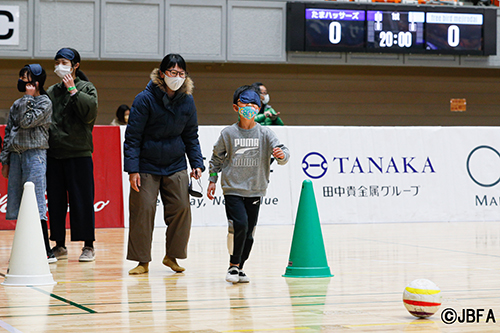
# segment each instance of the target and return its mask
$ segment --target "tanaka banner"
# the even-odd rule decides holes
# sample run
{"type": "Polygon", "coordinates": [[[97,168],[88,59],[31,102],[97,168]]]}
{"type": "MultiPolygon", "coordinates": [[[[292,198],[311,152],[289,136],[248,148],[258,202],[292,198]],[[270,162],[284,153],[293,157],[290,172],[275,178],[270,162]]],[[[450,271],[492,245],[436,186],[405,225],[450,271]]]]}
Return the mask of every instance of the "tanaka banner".
{"type": "MultiPolygon", "coordinates": [[[[458,221],[498,221],[500,207],[500,131],[493,127],[298,127],[271,127],[281,142],[290,149],[291,157],[288,164],[281,166],[275,162],[271,164],[270,181],[266,196],[261,201],[259,224],[294,224],[303,180],[312,180],[321,223],[439,222],[458,221]]],[[[125,127],[96,126],[94,130],[94,172],[96,191],[95,199],[96,227],[115,227],[128,226],[128,199],[130,188],[127,175],[122,168],[125,127]]],[[[194,226],[221,226],[227,224],[224,206],[224,199],[219,180],[214,201],[205,197],[208,184],[208,169],[202,174],[201,187],[193,179],[193,187],[203,193],[203,197],[190,197],[194,226]]],[[[202,151],[207,169],[213,148],[223,126],[200,126],[199,135],[202,151]]],[[[0,229],[14,229],[15,221],[4,221],[7,199],[7,180],[2,178],[0,182],[0,229]]],[[[164,226],[162,205],[158,197],[155,225],[164,226]]],[[[0,126],[0,135],[5,129],[0,126]]]]}
{"type": "MultiPolygon", "coordinates": [[[[271,127],[280,140],[291,150],[291,160],[283,167],[272,162],[269,187],[260,209],[259,224],[293,224],[303,181],[309,178],[312,182],[321,223],[439,222],[458,221],[498,221],[500,208],[500,134],[499,128],[486,127],[282,127],[271,127]]],[[[227,224],[224,207],[224,199],[219,181],[217,185],[216,198],[212,201],[207,198],[208,170],[202,176],[203,198],[191,197],[193,226],[214,226],[227,224]]],[[[207,170],[213,147],[223,126],[200,126],[199,135],[207,170]]],[[[125,225],[128,226],[128,197],[129,189],[128,176],[124,174],[125,225]]],[[[161,204],[159,199],[155,225],[164,225],[161,204]]]]}

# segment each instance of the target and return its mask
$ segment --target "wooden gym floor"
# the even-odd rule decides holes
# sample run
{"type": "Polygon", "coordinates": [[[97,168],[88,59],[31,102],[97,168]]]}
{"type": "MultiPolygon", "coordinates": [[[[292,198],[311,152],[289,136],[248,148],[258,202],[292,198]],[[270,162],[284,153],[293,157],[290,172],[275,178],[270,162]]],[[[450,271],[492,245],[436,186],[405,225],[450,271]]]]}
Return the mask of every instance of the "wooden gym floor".
{"type": "MultiPolygon", "coordinates": [[[[251,279],[249,284],[228,284],[224,279],[228,263],[226,244],[226,227],[193,227],[189,248],[189,258],[180,262],[186,269],[185,274],[176,274],[161,264],[164,252],[163,243],[165,229],[157,228],[154,235],[153,256],[149,274],[129,277],[128,272],[136,264],[125,260],[127,229],[97,229],[96,261],[92,263],[78,263],[82,243],[68,243],[69,259],[49,265],[57,285],[49,287],[0,287],[0,332],[500,332],[500,224],[495,222],[458,223],[424,223],[329,225],[322,226],[329,266],[335,277],[316,279],[282,277],[287,264],[294,226],[261,226],[257,228],[255,245],[245,270],[251,279]],[[442,305],[438,313],[428,319],[416,319],[409,314],[402,304],[402,293],[407,284],[417,278],[433,280],[442,290],[442,305]],[[461,311],[486,309],[480,322],[444,324],[440,317],[441,310],[452,307],[460,315],[461,311]],[[493,312],[496,322],[484,320],[490,308],[493,312]]],[[[6,273],[14,231],[0,231],[0,273],[6,273]]]]}

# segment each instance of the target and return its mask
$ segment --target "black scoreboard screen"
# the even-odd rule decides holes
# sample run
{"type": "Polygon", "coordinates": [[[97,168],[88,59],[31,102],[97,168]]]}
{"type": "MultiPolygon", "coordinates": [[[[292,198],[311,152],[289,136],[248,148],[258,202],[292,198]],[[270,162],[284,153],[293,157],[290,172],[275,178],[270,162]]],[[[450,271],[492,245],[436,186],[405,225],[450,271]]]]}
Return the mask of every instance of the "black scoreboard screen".
{"type": "Polygon", "coordinates": [[[484,15],[475,13],[457,13],[435,12],[428,12],[426,16],[427,29],[426,30],[426,49],[431,50],[453,50],[482,51],[483,30],[484,15]]]}
{"type": "Polygon", "coordinates": [[[396,5],[384,5],[341,3],[292,2],[287,4],[287,47],[288,51],[351,52],[409,53],[447,54],[490,55],[496,54],[496,10],[485,7],[447,7],[396,5]]]}
{"type": "Polygon", "coordinates": [[[424,46],[424,25],[425,13],[414,11],[373,11],[369,10],[367,13],[367,47],[377,49],[392,49],[398,51],[402,49],[406,51],[411,50],[422,50],[424,46]]]}
{"type": "Polygon", "coordinates": [[[365,32],[365,11],[361,10],[314,9],[306,9],[305,14],[306,44],[305,46],[307,51],[320,51],[324,49],[333,49],[344,48],[354,50],[358,49],[362,50],[364,48],[365,32]]]}

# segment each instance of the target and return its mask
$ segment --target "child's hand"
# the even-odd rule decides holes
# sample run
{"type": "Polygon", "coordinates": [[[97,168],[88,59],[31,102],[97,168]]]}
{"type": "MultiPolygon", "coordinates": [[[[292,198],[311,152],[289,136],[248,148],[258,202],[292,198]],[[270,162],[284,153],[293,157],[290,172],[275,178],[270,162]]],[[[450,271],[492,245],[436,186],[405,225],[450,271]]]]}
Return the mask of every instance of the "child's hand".
{"type": "Polygon", "coordinates": [[[8,179],[9,172],[9,168],[10,168],[8,164],[4,164],[6,165],[2,165],[2,174],[4,178],[8,179]]]}
{"type": "Polygon", "coordinates": [[[207,191],[207,196],[211,201],[212,199],[213,201],[216,188],[216,184],[214,182],[210,182],[207,191]]]}
{"type": "Polygon", "coordinates": [[[285,158],[285,154],[283,152],[281,148],[277,147],[276,147],[274,148],[273,149],[273,156],[278,159],[280,159],[280,160],[285,158]]]}
{"type": "Polygon", "coordinates": [[[32,84],[31,83],[27,83],[26,86],[26,94],[32,96],[34,96],[36,91],[36,87],[32,84]]]}

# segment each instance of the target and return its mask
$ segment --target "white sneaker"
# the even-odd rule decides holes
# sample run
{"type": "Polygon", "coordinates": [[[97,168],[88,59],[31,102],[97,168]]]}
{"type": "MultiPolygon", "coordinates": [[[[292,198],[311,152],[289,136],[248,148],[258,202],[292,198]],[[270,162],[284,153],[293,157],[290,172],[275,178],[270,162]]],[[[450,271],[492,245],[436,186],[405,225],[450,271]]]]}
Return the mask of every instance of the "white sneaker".
{"type": "Polygon", "coordinates": [[[49,264],[57,262],[57,258],[54,255],[51,250],[50,250],[48,254],[47,255],[47,259],[49,264]]]}
{"type": "Polygon", "coordinates": [[[234,284],[239,282],[240,281],[239,276],[239,268],[236,266],[230,266],[227,272],[226,277],[226,281],[234,284]]]}
{"type": "Polygon", "coordinates": [[[244,270],[240,270],[239,273],[239,283],[249,283],[250,281],[249,277],[242,271],[244,270]]]}

